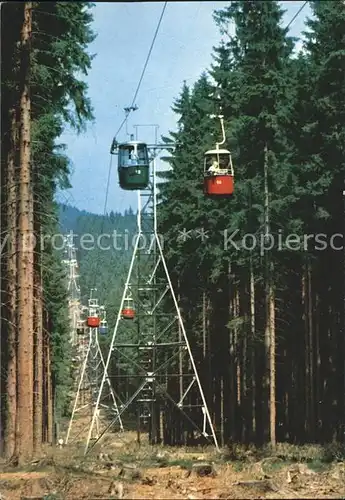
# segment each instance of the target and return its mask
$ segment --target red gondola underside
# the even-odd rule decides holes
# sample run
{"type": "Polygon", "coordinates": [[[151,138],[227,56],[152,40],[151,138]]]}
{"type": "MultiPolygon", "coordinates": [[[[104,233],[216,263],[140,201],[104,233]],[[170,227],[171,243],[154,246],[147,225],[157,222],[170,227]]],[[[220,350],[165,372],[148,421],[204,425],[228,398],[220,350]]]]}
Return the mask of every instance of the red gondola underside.
{"type": "Polygon", "coordinates": [[[234,191],[234,177],[231,175],[213,175],[204,177],[204,191],[206,195],[215,196],[221,196],[225,197],[232,196],[234,191]]]}
{"type": "Polygon", "coordinates": [[[87,326],[90,327],[98,327],[100,324],[100,318],[98,317],[88,317],[87,320],[87,326]]]}
{"type": "Polygon", "coordinates": [[[126,308],[122,310],[122,317],[125,319],[134,319],[135,315],[135,311],[133,309],[129,308],[126,308]]]}

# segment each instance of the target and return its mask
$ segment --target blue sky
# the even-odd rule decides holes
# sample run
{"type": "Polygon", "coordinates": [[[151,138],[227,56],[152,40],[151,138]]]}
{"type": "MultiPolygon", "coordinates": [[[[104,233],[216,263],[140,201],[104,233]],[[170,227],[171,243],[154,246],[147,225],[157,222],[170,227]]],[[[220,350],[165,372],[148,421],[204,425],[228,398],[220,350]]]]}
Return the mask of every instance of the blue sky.
{"type": "MultiPolygon", "coordinates": [[[[112,140],[124,117],[124,108],[131,104],[148,53],[164,2],[96,3],[93,9],[94,20],[93,30],[99,35],[89,47],[89,52],[96,55],[86,80],[95,115],[95,123],[88,126],[86,133],[79,135],[67,129],[60,140],[67,145],[67,153],[72,163],[71,188],[59,194],[58,200],[94,213],[103,213],[110,158],[109,150],[112,140]]],[[[168,3],[143,81],[136,102],[139,109],[130,115],[127,130],[128,134],[135,132],[134,125],[149,124],[159,124],[159,137],[176,128],[176,116],[171,109],[171,105],[180,92],[184,79],[191,86],[204,70],[209,68],[212,61],[212,47],[218,46],[221,36],[212,18],[213,11],[228,6],[229,2],[219,1],[183,2],[175,1],[168,3]]],[[[107,211],[113,210],[122,212],[130,206],[136,208],[136,194],[120,190],[117,181],[116,155],[113,160],[107,207],[107,211]]],[[[300,37],[304,27],[304,21],[310,12],[308,4],[290,27],[290,35],[300,37]]],[[[284,20],[285,26],[303,5],[302,1],[280,2],[285,10],[284,20]]],[[[139,127],[139,139],[149,142],[154,142],[154,127],[139,127]]],[[[122,141],[128,138],[125,126],[117,138],[122,141]]]]}

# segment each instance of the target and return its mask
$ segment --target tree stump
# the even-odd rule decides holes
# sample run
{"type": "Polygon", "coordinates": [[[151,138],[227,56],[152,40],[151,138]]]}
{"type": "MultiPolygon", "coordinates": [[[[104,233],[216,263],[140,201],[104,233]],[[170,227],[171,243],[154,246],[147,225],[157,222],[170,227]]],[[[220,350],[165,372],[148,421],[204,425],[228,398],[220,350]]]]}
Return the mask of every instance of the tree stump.
{"type": "Polygon", "coordinates": [[[196,474],[199,477],[203,477],[208,476],[215,477],[217,474],[213,464],[207,463],[194,463],[192,467],[192,473],[196,474]]]}

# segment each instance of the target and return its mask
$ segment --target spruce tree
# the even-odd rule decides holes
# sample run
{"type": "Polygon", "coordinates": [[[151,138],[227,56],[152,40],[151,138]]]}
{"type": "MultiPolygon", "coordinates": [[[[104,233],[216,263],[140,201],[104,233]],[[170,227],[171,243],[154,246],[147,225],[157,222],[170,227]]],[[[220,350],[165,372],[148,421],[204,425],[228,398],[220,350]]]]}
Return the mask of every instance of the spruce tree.
{"type": "MultiPolygon", "coordinates": [[[[61,148],[55,143],[67,122],[80,131],[93,114],[86,93],[87,87],[77,74],[78,70],[86,74],[92,59],[85,50],[94,37],[89,25],[92,19],[89,10],[91,4],[84,2],[69,4],[57,2],[37,2],[30,11],[31,27],[29,31],[30,50],[23,51],[26,63],[17,49],[24,9],[15,4],[6,5],[3,18],[6,39],[9,43],[4,71],[3,89],[7,96],[5,115],[5,135],[9,138],[3,145],[3,157],[8,157],[8,163],[2,166],[10,190],[11,196],[5,196],[5,208],[9,218],[4,226],[14,242],[12,236],[13,221],[18,215],[21,222],[20,231],[34,230],[37,244],[32,264],[28,252],[29,264],[33,266],[33,287],[25,306],[16,317],[18,305],[11,300],[4,301],[4,317],[11,319],[6,325],[6,344],[2,351],[3,361],[8,368],[8,412],[5,433],[8,457],[16,447],[14,459],[20,462],[32,454],[32,426],[34,430],[34,444],[37,452],[42,440],[41,427],[45,412],[49,414],[49,429],[45,429],[46,437],[52,438],[52,409],[51,392],[50,349],[55,347],[49,335],[55,327],[54,321],[59,321],[53,313],[47,316],[50,307],[48,298],[45,294],[45,277],[43,272],[47,256],[52,255],[52,249],[40,247],[41,238],[55,220],[54,196],[58,185],[67,186],[69,163],[61,148]],[[18,146],[13,141],[15,130],[12,126],[13,118],[23,116],[23,104],[19,110],[19,100],[25,98],[31,105],[22,131],[28,134],[22,139],[21,160],[20,166],[25,175],[20,181],[22,205],[18,206],[10,199],[16,194],[16,182],[11,165],[16,161],[18,146]],[[17,342],[11,330],[15,331],[21,321],[20,333],[34,350],[34,367],[31,355],[27,354],[25,362],[17,357],[26,353],[26,347],[17,350],[17,342]],[[34,424],[30,423],[23,440],[23,421],[32,414],[32,403],[34,408],[34,424]],[[26,176],[30,183],[30,198],[25,203],[24,188],[27,184],[26,176]],[[24,395],[32,396],[32,390],[35,396],[33,402],[24,403],[24,395]],[[20,384],[18,404],[12,388],[20,384]],[[26,387],[22,382],[25,367],[29,375],[24,380],[33,387],[26,387]],[[29,218],[29,227],[23,223],[25,216],[29,218]],[[31,373],[35,369],[35,380],[31,382],[31,373]],[[15,425],[18,429],[17,436],[12,432],[15,425]],[[34,342],[30,338],[34,329],[34,342]],[[43,391],[43,383],[49,388],[43,391]],[[30,167],[23,170],[24,163],[30,167]],[[23,150],[29,145],[30,151],[23,150]],[[23,404],[27,409],[23,413],[23,404]],[[17,414],[17,423],[13,420],[17,414]]],[[[8,264],[5,270],[6,291],[18,291],[20,300],[30,285],[32,279],[25,279],[25,288],[20,283],[26,263],[25,259],[18,258],[18,271],[10,263],[11,255],[16,259],[23,249],[7,242],[3,250],[8,264]]],[[[60,332],[68,343],[69,332],[61,327],[60,332]]],[[[63,309],[66,305],[61,297],[60,305],[63,309]]],[[[69,366],[67,358],[64,365],[69,366]]],[[[11,293],[8,297],[16,297],[11,293]]]]}

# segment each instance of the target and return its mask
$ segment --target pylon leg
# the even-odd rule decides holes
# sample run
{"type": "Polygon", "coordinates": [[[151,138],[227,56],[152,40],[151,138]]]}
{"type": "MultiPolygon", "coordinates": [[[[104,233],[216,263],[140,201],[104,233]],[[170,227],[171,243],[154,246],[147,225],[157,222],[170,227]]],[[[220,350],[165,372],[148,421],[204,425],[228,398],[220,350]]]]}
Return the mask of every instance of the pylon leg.
{"type": "MultiPolygon", "coordinates": [[[[184,325],[164,256],[163,245],[157,232],[155,173],[155,161],[153,161],[153,181],[148,191],[138,192],[138,232],[105,367],[85,448],[85,454],[105,435],[131,405],[135,404],[139,410],[140,430],[148,429],[152,444],[161,440],[167,444],[177,444],[180,438],[174,435],[174,425],[172,419],[180,415],[184,417],[185,432],[196,438],[195,429],[200,437],[211,441],[219,449],[210,414],[184,325]],[[125,362],[125,377],[130,380],[132,389],[125,402],[119,406],[119,415],[100,432],[99,438],[90,447],[90,441],[103,395],[103,391],[111,358],[115,354],[125,362]],[[130,294],[136,305],[136,319],[131,322],[122,318],[121,313],[126,298],[130,294]],[[138,245],[141,240],[146,240],[146,246],[138,245]],[[161,427],[166,435],[160,436],[161,427]],[[144,238],[150,236],[149,242],[144,238]],[[149,430],[146,423],[150,423],[149,430]]],[[[119,375],[116,388],[121,390],[121,376],[119,375]]]]}
{"type": "MultiPolygon", "coordinates": [[[[72,428],[73,422],[75,421],[77,414],[89,408],[91,412],[91,419],[93,416],[95,405],[95,396],[98,394],[100,385],[100,377],[101,373],[106,375],[106,380],[109,380],[105,367],[104,359],[99,345],[97,329],[90,329],[88,347],[80,373],[78,386],[65,442],[68,443],[72,428]],[[84,400],[86,391],[90,393],[86,401],[84,400]]],[[[111,411],[110,419],[119,414],[114,392],[111,386],[109,388],[108,398],[112,404],[103,405],[103,409],[111,411]]],[[[97,407],[96,420],[96,439],[98,438],[100,431],[101,409],[97,407]]],[[[120,430],[124,430],[121,418],[119,417],[120,430]]],[[[79,435],[85,429],[81,429],[78,435],[73,437],[76,439],[79,435]]]]}

